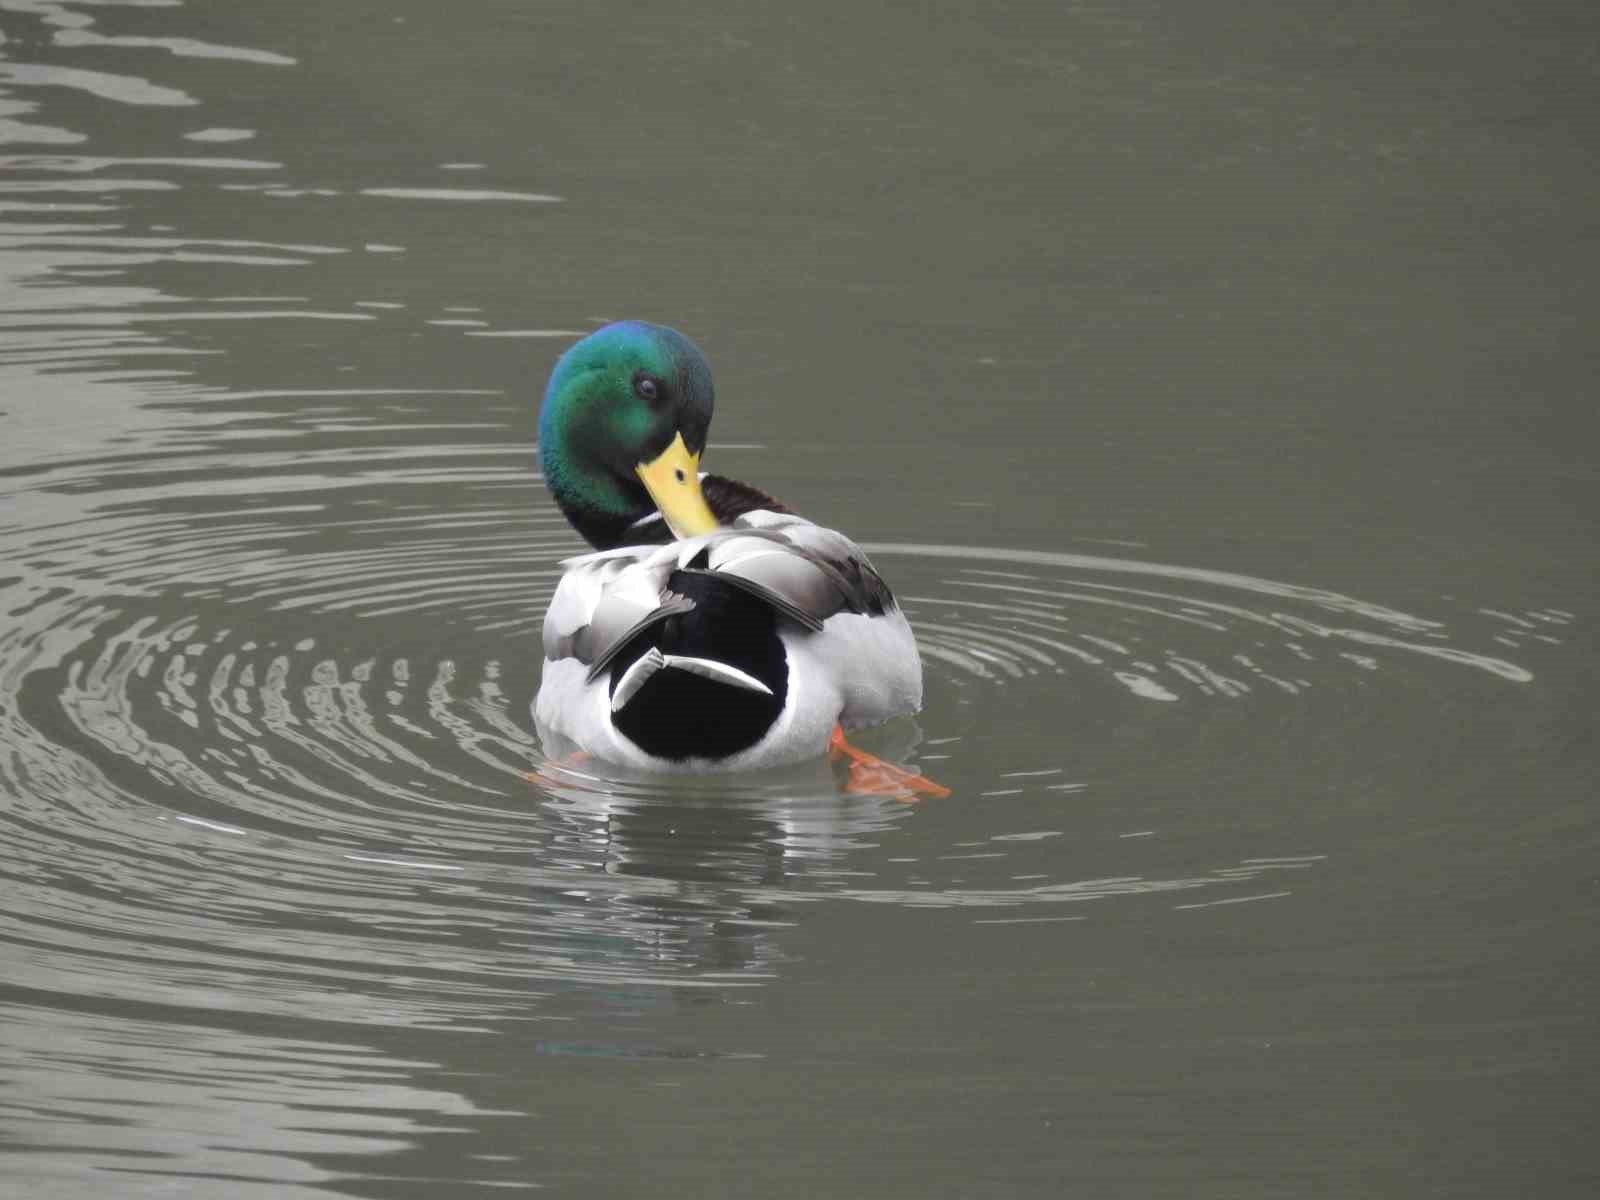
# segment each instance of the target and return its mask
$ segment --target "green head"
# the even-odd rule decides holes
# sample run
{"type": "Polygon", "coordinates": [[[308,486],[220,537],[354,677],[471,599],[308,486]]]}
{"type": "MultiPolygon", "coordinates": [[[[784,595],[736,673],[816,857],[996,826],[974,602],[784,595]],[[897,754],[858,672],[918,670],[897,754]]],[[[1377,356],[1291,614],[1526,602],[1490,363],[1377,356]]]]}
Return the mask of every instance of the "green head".
{"type": "Polygon", "coordinates": [[[621,544],[629,525],[655,510],[652,489],[673,527],[683,534],[704,520],[699,516],[674,520],[676,505],[690,501],[671,492],[699,493],[696,468],[704,448],[715,399],[710,368],[695,345],[674,329],[629,320],[604,327],[575,344],[558,360],[545,393],[540,419],[540,459],[546,483],[571,524],[593,545],[602,549],[621,544]]]}

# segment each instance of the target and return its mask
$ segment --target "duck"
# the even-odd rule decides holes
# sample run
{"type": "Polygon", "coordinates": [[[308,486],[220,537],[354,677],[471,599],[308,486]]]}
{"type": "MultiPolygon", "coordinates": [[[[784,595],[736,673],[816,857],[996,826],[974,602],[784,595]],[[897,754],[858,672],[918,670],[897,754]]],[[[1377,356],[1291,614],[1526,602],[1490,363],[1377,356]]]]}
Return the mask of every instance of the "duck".
{"type": "Polygon", "coordinates": [[[574,344],[555,362],[539,415],[539,458],[545,484],[572,528],[594,549],[565,562],[543,623],[543,669],[533,715],[542,735],[604,761],[664,773],[753,770],[829,755],[849,757],[853,779],[887,780],[886,790],[946,792],[922,777],[852,747],[844,733],[921,709],[924,677],[914,634],[892,591],[860,547],[840,532],[812,522],[753,485],[700,471],[715,403],[713,377],[705,356],[687,336],[666,326],[631,320],[606,325],[574,344]]]}

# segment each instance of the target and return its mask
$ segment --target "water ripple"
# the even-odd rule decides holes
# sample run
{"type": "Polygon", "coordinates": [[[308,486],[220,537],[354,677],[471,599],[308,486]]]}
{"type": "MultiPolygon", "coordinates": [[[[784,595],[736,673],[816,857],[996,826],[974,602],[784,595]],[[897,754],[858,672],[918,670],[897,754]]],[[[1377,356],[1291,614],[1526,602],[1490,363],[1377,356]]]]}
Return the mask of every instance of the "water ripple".
{"type": "MultiPolygon", "coordinates": [[[[622,982],[693,988],[757,985],[782,967],[774,935],[799,907],[822,902],[952,910],[989,923],[1065,920],[1110,906],[1162,902],[1174,911],[1289,897],[1279,878],[1314,867],[1316,856],[1220,860],[1207,870],[1161,870],[1157,831],[1073,817],[1105,784],[1089,761],[1007,761],[1005,723],[1042,710],[1138,725],[1150,702],[1196,707],[1191,737],[1218,736],[1238,720],[1310,719],[1303,705],[1320,692],[1357,721],[1368,680],[1391,673],[1401,687],[1434,686],[1419,663],[1526,682],[1527,667],[1456,643],[1443,621],[1328,590],[1211,570],[1092,555],[928,544],[875,544],[868,548],[901,591],[928,661],[927,711],[868,736],[873,750],[921,765],[957,789],[949,804],[996,804],[993,835],[980,843],[927,841],[938,811],[846,792],[827,761],[757,778],[663,781],[547,758],[529,724],[542,609],[574,540],[533,476],[527,450],[497,442],[372,444],[373,405],[414,392],[353,389],[193,396],[175,389],[166,453],[57,460],[12,477],[22,519],[0,531],[8,565],[0,596],[13,621],[0,636],[0,786],[7,798],[1,868],[13,899],[2,922],[16,983],[32,990],[183,1005],[207,995],[249,1012],[302,1013],[312,995],[328,1020],[445,1026],[527,1009],[529,990],[622,982]],[[1091,846],[1097,864],[1126,864],[1119,874],[1080,871],[1091,846]],[[51,521],[29,515],[30,504],[47,498],[51,521]]],[[[1496,627],[1555,637],[1566,617],[1495,611],[1496,627]]],[[[412,417],[414,433],[474,424],[412,417]]]]}

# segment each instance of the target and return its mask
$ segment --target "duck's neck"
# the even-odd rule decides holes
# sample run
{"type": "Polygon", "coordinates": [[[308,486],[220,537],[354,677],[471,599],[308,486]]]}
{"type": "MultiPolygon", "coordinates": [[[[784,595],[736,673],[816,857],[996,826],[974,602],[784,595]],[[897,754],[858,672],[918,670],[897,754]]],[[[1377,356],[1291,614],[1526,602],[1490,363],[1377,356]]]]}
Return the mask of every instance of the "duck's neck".
{"type": "Polygon", "coordinates": [[[558,431],[546,430],[540,444],[541,465],[546,483],[561,510],[575,530],[596,549],[610,549],[633,540],[629,535],[634,525],[657,512],[645,488],[637,481],[617,479],[604,469],[580,464],[568,450],[558,431]]]}
{"type": "Polygon", "coordinates": [[[571,507],[561,504],[562,509],[570,524],[595,550],[606,550],[629,544],[671,540],[671,532],[664,522],[647,520],[652,514],[647,513],[637,517],[618,517],[591,509],[571,507]],[[649,536],[653,531],[658,536],[649,536]]]}

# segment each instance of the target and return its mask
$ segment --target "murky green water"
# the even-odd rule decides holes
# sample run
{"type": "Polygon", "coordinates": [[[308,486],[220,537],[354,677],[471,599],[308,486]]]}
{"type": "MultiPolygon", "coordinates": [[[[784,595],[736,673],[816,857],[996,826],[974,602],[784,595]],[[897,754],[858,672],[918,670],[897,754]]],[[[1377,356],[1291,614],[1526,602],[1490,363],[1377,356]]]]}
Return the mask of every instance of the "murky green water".
{"type": "Polygon", "coordinates": [[[0,1],[0,1194],[23,1196],[469,1196],[522,1188],[576,1196],[1590,1196],[1600,1176],[1596,1150],[1596,427],[1600,22],[1587,6],[1099,5],[867,10],[852,7],[0,1]],[[534,474],[535,404],[552,361],[581,332],[626,315],[679,325],[712,357],[721,401],[708,462],[861,539],[905,602],[927,658],[927,710],[863,739],[954,789],[919,806],[845,794],[826,762],[750,779],[665,782],[545,768],[528,716],[556,563],[579,547],[534,474]]]}

